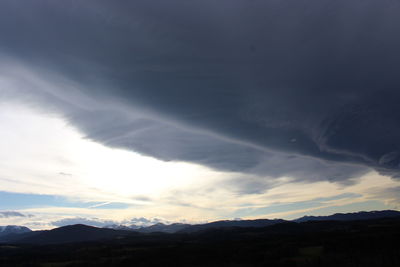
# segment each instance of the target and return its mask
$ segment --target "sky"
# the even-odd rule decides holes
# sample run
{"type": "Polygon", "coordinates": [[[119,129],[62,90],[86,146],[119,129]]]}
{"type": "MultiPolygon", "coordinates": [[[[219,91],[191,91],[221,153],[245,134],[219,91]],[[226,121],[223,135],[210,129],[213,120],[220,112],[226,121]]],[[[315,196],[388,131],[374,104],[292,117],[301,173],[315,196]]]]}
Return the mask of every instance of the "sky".
{"type": "Polygon", "coordinates": [[[400,38],[400,2],[392,0],[281,0],[123,1],[89,0],[85,1],[37,0],[20,1],[2,0],[0,8],[0,225],[17,224],[36,229],[47,229],[74,223],[84,223],[97,226],[116,224],[146,225],[177,222],[196,223],[227,219],[279,218],[292,219],[306,215],[319,215],[366,210],[400,209],[400,80],[398,75],[400,38]]]}

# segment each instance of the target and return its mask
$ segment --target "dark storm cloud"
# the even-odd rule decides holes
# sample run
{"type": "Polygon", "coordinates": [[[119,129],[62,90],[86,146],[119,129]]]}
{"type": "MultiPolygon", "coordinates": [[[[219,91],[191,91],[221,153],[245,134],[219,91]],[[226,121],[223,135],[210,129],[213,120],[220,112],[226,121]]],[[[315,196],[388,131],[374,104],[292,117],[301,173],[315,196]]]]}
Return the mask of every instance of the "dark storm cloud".
{"type": "Polygon", "coordinates": [[[398,74],[400,38],[400,2],[390,0],[350,0],[224,1],[145,1],[123,2],[99,1],[27,1],[23,3],[7,0],[0,3],[0,52],[45,76],[60,76],[71,82],[80,94],[107,104],[103,107],[80,102],[82,98],[56,88],[44,97],[64,112],[69,120],[90,138],[108,145],[130,149],[165,160],[179,160],[195,162],[219,169],[269,175],[277,177],[286,175],[308,180],[328,179],[334,181],[344,181],[373,168],[384,174],[397,177],[400,160],[400,109],[398,102],[400,95],[398,74]]]}

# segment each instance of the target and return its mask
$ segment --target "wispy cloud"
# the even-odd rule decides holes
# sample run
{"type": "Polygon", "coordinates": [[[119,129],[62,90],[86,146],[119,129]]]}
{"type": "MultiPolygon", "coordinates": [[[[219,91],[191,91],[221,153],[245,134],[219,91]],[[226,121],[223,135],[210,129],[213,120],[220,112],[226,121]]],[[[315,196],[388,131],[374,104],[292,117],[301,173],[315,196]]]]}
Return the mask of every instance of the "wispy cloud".
{"type": "Polygon", "coordinates": [[[26,215],[19,212],[13,211],[0,211],[0,218],[5,218],[16,217],[20,217],[33,216],[31,215],[26,215]]]}

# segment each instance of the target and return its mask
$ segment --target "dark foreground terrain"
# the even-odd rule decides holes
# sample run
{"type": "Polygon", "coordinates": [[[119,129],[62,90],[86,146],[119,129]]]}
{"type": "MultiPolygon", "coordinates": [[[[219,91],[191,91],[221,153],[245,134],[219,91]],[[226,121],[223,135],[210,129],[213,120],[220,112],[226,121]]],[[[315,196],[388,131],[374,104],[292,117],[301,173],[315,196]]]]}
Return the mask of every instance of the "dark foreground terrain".
{"type": "MultiPolygon", "coordinates": [[[[361,221],[331,221],[285,222],[265,227],[255,228],[233,227],[209,229],[193,233],[177,233],[173,234],[159,233],[135,233],[111,230],[116,234],[111,234],[110,229],[105,229],[104,240],[100,241],[40,245],[23,243],[9,243],[0,245],[0,266],[7,266],[353,266],[400,266],[400,218],[395,218],[361,221]]],[[[102,229],[79,225],[65,227],[67,235],[79,234],[90,235],[94,233],[98,234],[102,229]]],[[[63,228],[59,228],[56,233],[49,231],[52,235],[62,236],[63,228]]],[[[44,238],[50,238],[48,233],[44,238]]]]}

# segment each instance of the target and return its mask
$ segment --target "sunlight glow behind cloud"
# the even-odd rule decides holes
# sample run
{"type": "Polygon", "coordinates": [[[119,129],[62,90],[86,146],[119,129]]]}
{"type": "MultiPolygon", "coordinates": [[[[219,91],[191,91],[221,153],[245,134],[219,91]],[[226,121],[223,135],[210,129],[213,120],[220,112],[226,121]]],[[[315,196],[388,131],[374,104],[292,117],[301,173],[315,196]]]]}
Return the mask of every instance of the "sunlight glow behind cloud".
{"type": "Polygon", "coordinates": [[[45,115],[23,107],[2,105],[0,109],[0,121],[3,126],[0,132],[0,141],[4,152],[0,154],[2,178],[6,180],[2,190],[6,190],[26,193],[57,194],[90,200],[95,197],[109,201],[123,201],[141,202],[134,197],[146,196],[148,198],[156,197],[168,190],[180,190],[194,185],[199,186],[210,181],[222,178],[222,174],[194,164],[175,162],[165,162],[135,153],[106,147],[86,139],[78,132],[58,117],[45,115]],[[33,187],[21,187],[20,183],[33,185],[33,187]],[[65,187],[63,191],[59,191],[60,187],[65,187]],[[14,188],[12,182],[17,183],[14,188]],[[35,190],[35,186],[41,190],[35,190]]]}

